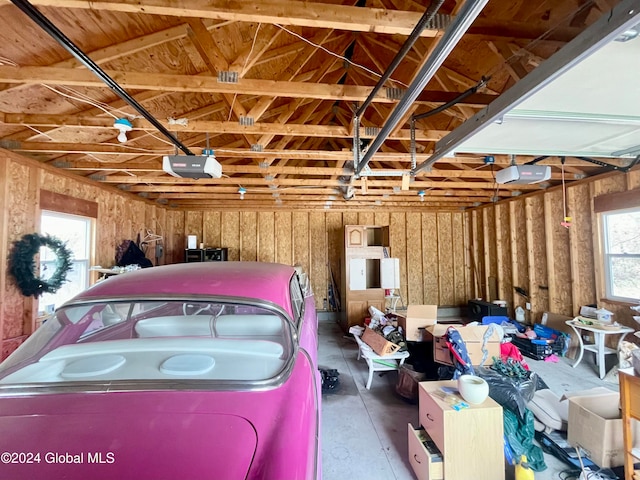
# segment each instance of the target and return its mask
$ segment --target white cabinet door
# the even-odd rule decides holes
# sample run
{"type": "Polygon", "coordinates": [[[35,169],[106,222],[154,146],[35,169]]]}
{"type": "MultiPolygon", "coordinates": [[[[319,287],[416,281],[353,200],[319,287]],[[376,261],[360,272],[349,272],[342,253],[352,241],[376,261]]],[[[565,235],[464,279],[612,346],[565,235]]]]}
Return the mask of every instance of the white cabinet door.
{"type": "Polygon", "coordinates": [[[367,274],[366,270],[367,264],[365,258],[353,258],[349,260],[349,290],[367,290],[367,274]]]}
{"type": "Polygon", "coordinates": [[[380,271],[381,287],[384,289],[400,289],[400,283],[399,258],[384,258],[380,260],[380,271]]]}

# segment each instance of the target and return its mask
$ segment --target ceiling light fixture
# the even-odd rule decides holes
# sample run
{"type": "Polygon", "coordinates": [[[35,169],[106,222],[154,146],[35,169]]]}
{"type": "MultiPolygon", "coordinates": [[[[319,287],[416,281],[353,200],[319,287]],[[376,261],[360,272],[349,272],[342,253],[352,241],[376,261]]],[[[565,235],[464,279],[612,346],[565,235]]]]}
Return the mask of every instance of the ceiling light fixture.
{"type": "Polygon", "coordinates": [[[420,201],[423,202],[424,202],[425,192],[424,190],[420,190],[419,192],[418,190],[418,194],[420,197],[420,201]]]}
{"type": "Polygon", "coordinates": [[[114,121],[114,128],[118,129],[120,133],[118,134],[117,138],[120,143],[124,143],[127,142],[127,138],[126,133],[132,130],[132,124],[128,119],[124,118],[119,118],[114,121]]]}
{"type": "Polygon", "coordinates": [[[238,191],[241,200],[244,200],[244,196],[246,192],[246,190],[243,186],[239,187],[238,191]]]}

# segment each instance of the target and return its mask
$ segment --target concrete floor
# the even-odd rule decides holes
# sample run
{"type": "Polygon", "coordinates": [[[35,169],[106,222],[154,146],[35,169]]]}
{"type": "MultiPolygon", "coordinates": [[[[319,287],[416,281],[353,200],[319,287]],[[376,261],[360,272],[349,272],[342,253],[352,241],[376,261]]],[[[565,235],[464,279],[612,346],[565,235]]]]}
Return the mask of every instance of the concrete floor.
{"type": "MultiPolygon", "coordinates": [[[[412,405],[395,393],[396,372],[384,372],[381,377],[376,372],[370,390],[365,389],[368,370],[364,360],[357,361],[357,349],[354,341],[345,336],[336,321],[322,316],[319,325],[319,363],[321,367],[334,368],[339,371],[340,387],[336,393],[323,395],[322,416],[322,467],[324,480],[416,480],[407,458],[407,423],[418,426],[418,405],[412,405]]],[[[602,386],[618,391],[618,385],[602,381],[598,377],[592,353],[586,352],[580,366],[574,369],[570,366],[572,361],[562,357],[557,364],[527,359],[532,370],[538,374],[556,394],[602,386]]],[[[557,480],[559,472],[568,468],[564,463],[552,456],[545,454],[546,470],[535,474],[536,480],[557,480]]],[[[513,478],[513,467],[506,466],[507,479],[513,478]]]]}

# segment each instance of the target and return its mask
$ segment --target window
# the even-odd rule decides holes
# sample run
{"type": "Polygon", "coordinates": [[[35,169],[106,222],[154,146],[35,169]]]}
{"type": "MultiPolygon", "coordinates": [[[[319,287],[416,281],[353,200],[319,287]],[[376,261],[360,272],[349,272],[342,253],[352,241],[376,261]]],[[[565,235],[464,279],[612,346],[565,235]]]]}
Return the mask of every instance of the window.
{"type": "Polygon", "coordinates": [[[606,296],[610,299],[624,301],[640,301],[640,208],[633,208],[629,209],[609,211],[602,214],[604,248],[605,276],[606,296]]]}
{"type": "MultiPolygon", "coordinates": [[[[39,311],[44,312],[58,307],[89,286],[89,268],[92,246],[91,236],[92,228],[92,218],[43,210],[41,216],[41,233],[55,237],[67,243],[67,246],[73,255],[72,268],[67,275],[67,280],[58,291],[53,294],[43,294],[39,299],[39,311]]],[[[50,249],[43,247],[40,252],[40,260],[41,276],[46,279],[54,273],[56,256],[50,249]]]]}

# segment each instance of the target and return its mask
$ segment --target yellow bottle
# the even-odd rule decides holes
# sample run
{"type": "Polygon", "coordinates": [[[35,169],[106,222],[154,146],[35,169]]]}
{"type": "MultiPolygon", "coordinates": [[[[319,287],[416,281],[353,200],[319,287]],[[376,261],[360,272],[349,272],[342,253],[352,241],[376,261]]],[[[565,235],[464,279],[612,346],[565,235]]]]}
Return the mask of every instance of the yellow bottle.
{"type": "Polygon", "coordinates": [[[525,455],[521,455],[519,463],[515,467],[515,480],[534,480],[534,471],[528,467],[527,458],[525,455]]]}

